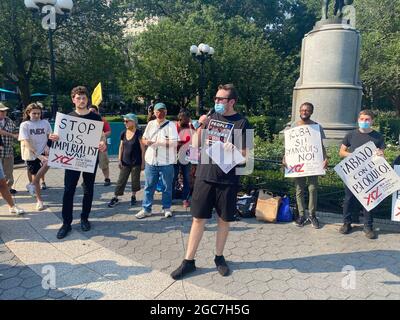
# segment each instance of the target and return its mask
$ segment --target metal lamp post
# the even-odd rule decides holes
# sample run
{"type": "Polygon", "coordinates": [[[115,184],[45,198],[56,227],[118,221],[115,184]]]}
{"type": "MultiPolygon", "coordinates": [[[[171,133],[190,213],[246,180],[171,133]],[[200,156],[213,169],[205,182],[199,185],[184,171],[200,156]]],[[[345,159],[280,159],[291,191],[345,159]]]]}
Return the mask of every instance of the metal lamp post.
{"type": "Polygon", "coordinates": [[[72,10],[73,6],[73,0],[24,0],[25,6],[29,9],[35,12],[37,11],[42,19],[42,27],[46,30],[48,30],[48,36],[50,56],[50,78],[51,86],[50,90],[51,94],[51,110],[52,120],[54,120],[58,109],[57,96],[56,84],[55,61],[53,41],[53,35],[55,30],[57,26],[57,16],[65,16],[72,10]]]}
{"type": "Polygon", "coordinates": [[[204,95],[205,83],[204,85],[205,77],[204,67],[206,60],[210,60],[215,51],[213,47],[211,47],[207,44],[201,43],[199,46],[193,45],[190,48],[190,52],[192,56],[195,60],[199,61],[200,65],[200,74],[199,95],[199,99],[196,112],[198,117],[199,116],[204,113],[204,100],[203,102],[204,95]]]}

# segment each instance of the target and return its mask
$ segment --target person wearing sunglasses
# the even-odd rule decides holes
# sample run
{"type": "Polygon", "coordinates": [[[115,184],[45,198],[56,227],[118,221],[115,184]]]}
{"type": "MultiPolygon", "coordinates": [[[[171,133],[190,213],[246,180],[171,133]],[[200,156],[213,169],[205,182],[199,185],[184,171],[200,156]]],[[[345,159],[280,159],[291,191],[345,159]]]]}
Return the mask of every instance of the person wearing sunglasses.
{"type": "MultiPolygon", "coordinates": [[[[191,213],[193,218],[186,251],[185,257],[180,266],[170,274],[175,281],[196,270],[194,258],[204,232],[206,220],[212,217],[214,207],[217,214],[217,221],[216,248],[214,261],[219,275],[226,276],[230,275],[230,269],[224,258],[223,253],[228,236],[231,222],[236,220],[236,206],[239,183],[239,174],[234,166],[227,174],[202,151],[199,164],[197,168],[194,188],[192,196],[191,213]]],[[[247,131],[250,127],[248,120],[235,111],[235,105],[238,100],[238,94],[236,88],[231,84],[219,85],[215,98],[214,113],[201,116],[199,120],[200,125],[196,133],[200,140],[200,146],[204,149],[223,140],[224,147],[240,146],[239,150],[245,156],[249,153],[245,150],[250,147],[246,142],[247,131]]]]}
{"type": "Polygon", "coordinates": [[[144,146],[142,142],[142,133],[138,126],[138,120],[136,114],[130,113],[123,116],[126,130],[121,133],[119,151],[118,157],[120,170],[119,175],[115,189],[114,196],[108,204],[108,207],[113,207],[120,203],[118,197],[123,195],[130,175],[131,177],[132,194],[131,197],[131,207],[137,204],[136,194],[140,189],[140,176],[141,170],[144,170],[144,146]]]}

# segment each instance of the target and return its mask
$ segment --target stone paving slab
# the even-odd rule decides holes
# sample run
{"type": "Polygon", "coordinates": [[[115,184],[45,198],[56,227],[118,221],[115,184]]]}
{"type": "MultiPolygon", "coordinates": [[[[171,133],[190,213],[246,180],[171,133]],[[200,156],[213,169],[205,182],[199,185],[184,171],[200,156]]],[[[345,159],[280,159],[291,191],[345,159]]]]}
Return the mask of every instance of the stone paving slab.
{"type": "MultiPolygon", "coordinates": [[[[135,219],[134,214],[139,211],[143,192],[137,194],[139,205],[134,207],[129,206],[129,183],[125,195],[120,198],[122,204],[110,209],[106,205],[113,195],[114,185],[107,187],[102,186],[103,177],[98,172],[95,189],[95,197],[91,216],[92,230],[82,235],[78,225],[74,225],[72,234],[61,243],[55,240],[57,225],[56,217],[60,218],[62,191],[62,171],[51,169],[45,178],[50,189],[44,192],[45,202],[49,204],[48,223],[44,213],[39,214],[29,225],[37,232],[42,229],[44,239],[59,250],[69,251],[68,256],[83,263],[92,263],[96,261],[96,252],[105,252],[103,248],[116,255],[123,257],[123,265],[129,272],[118,271],[126,277],[134,276],[137,264],[166,280],[158,294],[150,287],[159,280],[149,282],[137,289],[144,298],[161,299],[183,298],[192,299],[192,292],[196,292],[202,298],[201,289],[218,297],[241,299],[377,299],[396,299],[400,294],[400,229],[380,229],[378,240],[367,240],[363,234],[361,225],[355,225],[354,232],[346,236],[338,234],[339,220],[321,213],[322,229],[314,230],[309,225],[300,229],[292,224],[266,224],[250,219],[234,222],[226,247],[225,256],[233,271],[231,276],[223,278],[217,273],[213,262],[215,243],[216,219],[211,219],[206,228],[196,259],[197,272],[182,281],[172,282],[168,274],[179,265],[183,257],[191,224],[191,214],[177,203],[173,207],[175,213],[173,218],[167,219],[158,214],[143,220],[135,219]],[[86,241],[93,242],[93,247],[85,250],[70,248],[83,246],[86,241]],[[352,271],[342,272],[345,266],[353,267],[352,271]]],[[[122,296],[115,290],[99,296],[95,287],[107,288],[107,284],[102,281],[94,281],[85,286],[87,292],[77,287],[74,297],[100,299],[122,296]]],[[[26,177],[25,170],[17,170],[19,175],[18,202],[24,207],[33,201],[23,189],[26,177]]],[[[98,272],[110,270],[113,276],[115,267],[99,254],[98,259],[101,263],[94,270],[98,272]]],[[[79,203],[82,197],[81,188],[77,188],[75,204],[75,216],[79,219],[79,203]]],[[[111,162],[111,181],[116,182],[118,171],[115,162],[111,162]]],[[[156,193],[154,213],[160,210],[160,195],[156,193]]],[[[122,283],[124,279],[113,279],[123,290],[127,290],[122,283]]],[[[10,218],[0,223],[11,227],[10,218]]],[[[107,274],[100,274],[100,279],[107,278],[107,274]]]]}

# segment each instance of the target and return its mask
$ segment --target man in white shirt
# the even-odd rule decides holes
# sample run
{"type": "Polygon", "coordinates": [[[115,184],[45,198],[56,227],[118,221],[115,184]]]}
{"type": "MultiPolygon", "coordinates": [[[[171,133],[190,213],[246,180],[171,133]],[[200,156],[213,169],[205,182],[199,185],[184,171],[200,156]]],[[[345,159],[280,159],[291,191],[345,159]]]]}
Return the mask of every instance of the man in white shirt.
{"type": "Polygon", "coordinates": [[[142,205],[143,209],[135,217],[141,219],[151,215],[152,205],[155,190],[160,177],[163,183],[162,202],[162,212],[165,217],[172,217],[171,204],[172,206],[172,185],[174,173],[174,165],[177,161],[177,153],[178,135],[176,125],[166,119],[167,109],[165,103],[157,103],[154,107],[154,112],[156,119],[149,122],[142,137],[143,144],[148,147],[145,153],[145,180],[144,197],[142,205]]]}

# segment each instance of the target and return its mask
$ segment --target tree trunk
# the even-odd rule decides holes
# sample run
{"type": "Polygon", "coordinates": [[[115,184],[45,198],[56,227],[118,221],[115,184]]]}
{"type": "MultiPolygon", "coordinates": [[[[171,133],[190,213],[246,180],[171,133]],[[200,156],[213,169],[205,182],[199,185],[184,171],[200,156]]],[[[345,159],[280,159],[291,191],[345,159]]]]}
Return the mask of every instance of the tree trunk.
{"type": "Polygon", "coordinates": [[[24,108],[31,102],[29,80],[31,80],[26,77],[19,77],[18,82],[18,86],[20,93],[22,103],[24,108]]]}

